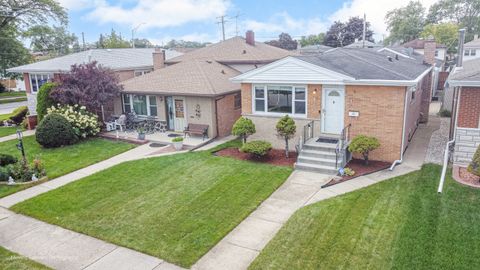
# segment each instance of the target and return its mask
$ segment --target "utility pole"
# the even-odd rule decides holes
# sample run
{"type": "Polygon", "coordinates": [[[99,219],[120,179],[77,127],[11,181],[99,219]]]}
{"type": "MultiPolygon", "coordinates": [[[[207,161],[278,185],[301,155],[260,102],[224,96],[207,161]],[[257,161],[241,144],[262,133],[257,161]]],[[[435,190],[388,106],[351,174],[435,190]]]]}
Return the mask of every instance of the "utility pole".
{"type": "Polygon", "coordinates": [[[84,36],[84,32],[82,32],[82,36],[83,50],[84,52],[86,49],[85,39],[84,36]]]}
{"type": "Polygon", "coordinates": [[[220,21],[217,22],[217,24],[221,24],[222,30],[223,41],[225,41],[225,24],[227,21],[226,22],[225,17],[227,16],[223,15],[216,18],[220,20],[220,21]]]}
{"type": "Polygon", "coordinates": [[[363,43],[362,48],[365,48],[366,31],[366,15],[364,12],[363,25],[363,30],[362,41],[363,43]]]}

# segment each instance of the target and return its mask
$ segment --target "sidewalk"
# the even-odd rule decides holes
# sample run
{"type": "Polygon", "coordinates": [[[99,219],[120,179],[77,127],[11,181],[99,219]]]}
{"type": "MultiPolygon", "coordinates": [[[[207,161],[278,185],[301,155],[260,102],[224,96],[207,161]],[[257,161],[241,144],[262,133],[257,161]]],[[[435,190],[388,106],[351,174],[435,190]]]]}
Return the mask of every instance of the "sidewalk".
{"type": "Polygon", "coordinates": [[[234,270],[239,269],[246,269],[295,211],[305,206],[330,198],[369,186],[378,182],[415,171],[421,168],[425,158],[429,141],[433,132],[439,128],[440,120],[432,116],[428,124],[420,126],[404,157],[404,162],[392,171],[386,170],[364,176],[326,188],[320,188],[332,177],[322,174],[295,170],[283,185],[266,200],[248,217],[197,262],[191,269],[219,270],[224,269],[234,270]]]}
{"type": "MultiPolygon", "coordinates": [[[[12,134],[7,136],[1,137],[0,138],[0,142],[3,142],[15,139],[17,139],[17,134],[12,134]]],[[[23,136],[31,136],[35,134],[35,130],[27,130],[23,131],[23,136]]]]}

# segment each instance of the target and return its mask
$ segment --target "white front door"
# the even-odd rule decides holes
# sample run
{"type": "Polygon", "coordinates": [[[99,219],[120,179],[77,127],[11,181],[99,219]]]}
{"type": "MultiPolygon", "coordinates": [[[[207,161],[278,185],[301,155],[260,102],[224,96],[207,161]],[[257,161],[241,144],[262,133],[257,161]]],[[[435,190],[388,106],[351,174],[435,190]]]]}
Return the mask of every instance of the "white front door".
{"type": "Polygon", "coordinates": [[[185,99],[182,97],[173,97],[174,113],[174,127],[175,131],[183,131],[187,125],[186,116],[185,99]]]}
{"type": "Polygon", "coordinates": [[[340,134],[343,128],[344,118],[344,101],[345,99],[344,94],[345,92],[343,87],[324,87],[323,96],[323,106],[322,115],[323,119],[322,124],[322,132],[332,134],[340,134]]]}

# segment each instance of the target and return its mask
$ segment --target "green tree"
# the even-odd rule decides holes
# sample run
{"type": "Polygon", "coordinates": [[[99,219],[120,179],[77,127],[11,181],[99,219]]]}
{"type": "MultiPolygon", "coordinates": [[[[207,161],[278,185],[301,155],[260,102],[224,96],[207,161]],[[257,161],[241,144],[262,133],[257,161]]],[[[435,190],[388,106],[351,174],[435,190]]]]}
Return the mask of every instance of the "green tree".
{"type": "Polygon", "coordinates": [[[247,141],[247,137],[255,133],[256,131],[255,126],[251,119],[246,118],[244,117],[240,117],[234,124],[232,130],[232,134],[236,136],[240,136],[243,140],[244,145],[247,141]]]}
{"type": "Polygon", "coordinates": [[[265,42],[266,44],[287,50],[296,50],[297,48],[297,42],[294,40],[292,38],[288,33],[281,33],[278,40],[273,40],[265,42]]]}
{"type": "Polygon", "coordinates": [[[420,35],[421,37],[426,38],[433,36],[436,42],[446,45],[449,53],[456,53],[456,47],[458,40],[458,32],[459,28],[457,24],[453,23],[442,23],[440,24],[429,24],[424,27],[424,29],[420,35]]]}
{"type": "Polygon", "coordinates": [[[51,27],[47,25],[37,25],[30,28],[24,33],[24,37],[29,38],[31,42],[31,49],[34,51],[48,52],[52,56],[64,55],[70,53],[71,53],[73,45],[76,43],[78,44],[78,39],[75,35],[68,32],[64,26],[53,26],[51,27]]]}
{"type": "Polygon", "coordinates": [[[17,74],[9,73],[5,69],[29,63],[33,60],[31,55],[28,50],[24,46],[22,42],[17,39],[18,33],[15,27],[11,26],[0,28],[0,72],[3,77],[17,77],[21,75],[17,74]]]}
{"type": "Polygon", "coordinates": [[[480,147],[478,147],[474,155],[472,160],[467,169],[469,172],[477,176],[480,176],[480,147]]]}
{"type": "Polygon", "coordinates": [[[208,42],[204,43],[192,41],[177,40],[173,39],[171,41],[167,42],[167,44],[163,47],[167,49],[180,48],[202,48],[212,43],[208,42]]]}
{"type": "Polygon", "coordinates": [[[104,49],[109,48],[127,48],[131,47],[131,43],[123,38],[121,35],[117,34],[115,30],[113,29],[112,29],[110,34],[106,34],[106,35],[101,34],[99,39],[96,44],[96,47],[104,49]]]}
{"type": "Polygon", "coordinates": [[[288,159],[289,156],[289,148],[288,141],[293,138],[296,132],[296,127],[295,122],[292,118],[287,115],[283,117],[277,122],[276,127],[277,135],[281,138],[285,140],[285,154],[288,159]]]}
{"type": "Polygon", "coordinates": [[[325,35],[325,33],[320,33],[316,35],[314,35],[302,36],[300,40],[300,45],[303,47],[311,45],[320,45],[324,43],[325,35]]]}
{"type": "MultiPolygon", "coordinates": [[[[346,23],[338,21],[334,22],[325,35],[324,44],[328,46],[335,47],[342,47],[354,43],[356,39],[361,40],[363,37],[363,18],[357,17],[351,17],[346,23]]],[[[373,42],[373,32],[370,28],[370,23],[366,21],[366,40],[373,42]]]]}
{"type": "Polygon", "coordinates": [[[385,41],[385,43],[389,44],[397,42],[403,43],[418,38],[423,30],[425,23],[425,9],[419,1],[412,1],[406,6],[401,8],[397,8],[387,12],[385,19],[386,20],[387,28],[390,32],[389,37],[385,41]]]}
{"type": "Polygon", "coordinates": [[[373,137],[369,137],[364,135],[359,135],[352,139],[352,140],[347,149],[351,152],[358,153],[362,155],[365,161],[365,165],[369,166],[369,153],[374,150],[380,147],[380,144],[377,138],[373,137]]]}
{"type": "Polygon", "coordinates": [[[37,94],[37,101],[36,110],[39,123],[42,119],[43,119],[46,114],[47,116],[47,109],[50,108],[55,105],[54,101],[50,96],[51,91],[53,90],[56,85],[57,84],[50,82],[48,82],[44,84],[40,88],[37,94]]]}
{"type": "Polygon", "coordinates": [[[135,38],[134,40],[135,48],[152,48],[154,47],[152,43],[147,39],[139,39],[135,38]]]}
{"type": "Polygon", "coordinates": [[[466,29],[466,40],[467,42],[473,39],[473,34],[480,32],[480,0],[440,0],[431,6],[428,13],[427,20],[429,23],[452,22],[457,24],[461,27],[466,29]]]}
{"type": "Polygon", "coordinates": [[[68,21],[67,11],[55,0],[0,0],[0,30],[1,30],[9,26],[27,28],[33,25],[41,25],[48,24],[52,19],[66,25],[68,21]]]}

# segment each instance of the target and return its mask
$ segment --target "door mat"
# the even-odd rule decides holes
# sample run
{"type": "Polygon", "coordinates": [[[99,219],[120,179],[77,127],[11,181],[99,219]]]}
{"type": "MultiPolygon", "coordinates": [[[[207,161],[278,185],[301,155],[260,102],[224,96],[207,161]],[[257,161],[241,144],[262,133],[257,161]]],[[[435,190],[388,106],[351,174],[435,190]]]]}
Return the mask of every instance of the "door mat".
{"type": "Polygon", "coordinates": [[[327,143],[334,144],[338,143],[339,140],[334,138],[329,138],[321,137],[315,142],[323,143],[327,143]]]}
{"type": "Polygon", "coordinates": [[[166,136],[170,137],[179,137],[183,135],[180,134],[171,133],[166,136]]]}
{"type": "Polygon", "coordinates": [[[151,143],[149,146],[153,148],[158,148],[166,146],[166,144],[158,143],[151,143]]]}

